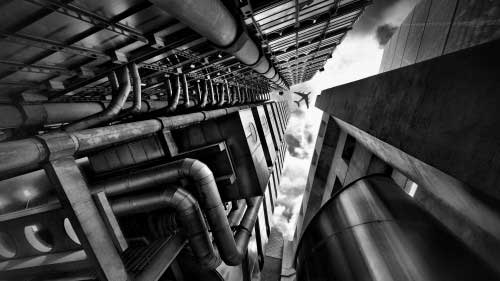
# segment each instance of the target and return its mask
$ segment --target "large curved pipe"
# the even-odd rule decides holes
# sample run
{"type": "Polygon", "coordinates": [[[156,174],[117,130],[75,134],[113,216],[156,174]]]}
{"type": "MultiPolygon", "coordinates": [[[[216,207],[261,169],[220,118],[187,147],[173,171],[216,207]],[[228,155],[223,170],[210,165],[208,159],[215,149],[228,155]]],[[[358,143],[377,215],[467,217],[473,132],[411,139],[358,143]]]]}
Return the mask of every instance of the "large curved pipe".
{"type": "Polygon", "coordinates": [[[197,200],[188,192],[178,187],[172,187],[159,191],[155,191],[139,195],[128,196],[114,200],[110,200],[113,213],[119,217],[124,217],[129,215],[151,211],[166,208],[174,209],[176,213],[176,218],[180,223],[188,238],[191,248],[201,265],[205,268],[213,269],[220,265],[221,261],[213,247],[204,218],[197,200]]]}
{"type": "Polygon", "coordinates": [[[216,244],[217,245],[221,256],[225,263],[229,265],[236,265],[241,263],[243,257],[238,250],[227,219],[222,201],[213,175],[210,169],[205,164],[198,160],[188,158],[137,172],[132,173],[126,176],[121,176],[95,185],[96,189],[104,191],[110,197],[175,182],[184,178],[188,178],[192,180],[196,188],[196,194],[200,194],[199,202],[206,216],[216,244]]]}
{"type": "MultiPolygon", "coordinates": [[[[241,27],[233,16],[220,0],[150,0],[155,4],[166,12],[173,16],[193,30],[205,37],[214,44],[226,52],[234,56],[243,63],[249,66],[255,71],[268,79],[272,78],[276,71],[257,45],[248,35],[246,31],[241,27]]],[[[275,83],[281,87],[286,88],[284,81],[281,77],[275,83]]]]}
{"type": "MultiPolygon", "coordinates": [[[[128,69],[124,67],[120,69],[119,76],[119,88],[117,94],[113,98],[111,102],[108,107],[104,110],[96,114],[87,117],[81,120],[67,125],[62,127],[62,130],[69,132],[73,132],[91,127],[107,122],[112,121],[116,117],[117,117],[124,105],[130,92],[131,86],[128,69]]],[[[112,80],[109,81],[113,84],[112,80]]]]}

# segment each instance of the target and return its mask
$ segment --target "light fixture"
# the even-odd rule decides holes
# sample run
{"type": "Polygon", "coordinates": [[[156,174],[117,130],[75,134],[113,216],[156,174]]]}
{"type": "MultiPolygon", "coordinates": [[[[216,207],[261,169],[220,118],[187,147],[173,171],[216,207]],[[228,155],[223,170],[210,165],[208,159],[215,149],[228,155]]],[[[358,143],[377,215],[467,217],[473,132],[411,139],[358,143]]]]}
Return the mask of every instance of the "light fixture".
{"type": "Polygon", "coordinates": [[[220,53],[218,53],[217,57],[220,58],[222,58],[222,54],[220,53]]]}
{"type": "Polygon", "coordinates": [[[30,197],[31,196],[31,192],[28,190],[23,190],[23,195],[26,197],[30,197]]]}
{"type": "Polygon", "coordinates": [[[191,63],[190,68],[194,69],[196,67],[194,66],[196,65],[192,64],[191,63]]]}

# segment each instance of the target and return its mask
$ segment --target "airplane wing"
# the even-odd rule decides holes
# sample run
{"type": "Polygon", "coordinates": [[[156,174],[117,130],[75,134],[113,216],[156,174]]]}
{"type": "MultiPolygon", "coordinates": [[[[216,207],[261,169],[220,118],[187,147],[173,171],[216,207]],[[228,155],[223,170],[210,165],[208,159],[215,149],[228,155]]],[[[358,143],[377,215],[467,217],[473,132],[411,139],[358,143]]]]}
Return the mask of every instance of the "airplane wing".
{"type": "Polygon", "coordinates": [[[295,94],[303,98],[306,96],[304,93],[298,92],[294,92],[295,94]]]}
{"type": "Polygon", "coordinates": [[[307,108],[309,108],[309,100],[307,97],[305,100],[304,98],[307,108]]]}
{"type": "Polygon", "coordinates": [[[300,107],[300,102],[298,101],[294,101],[297,105],[297,107],[300,107]]]}

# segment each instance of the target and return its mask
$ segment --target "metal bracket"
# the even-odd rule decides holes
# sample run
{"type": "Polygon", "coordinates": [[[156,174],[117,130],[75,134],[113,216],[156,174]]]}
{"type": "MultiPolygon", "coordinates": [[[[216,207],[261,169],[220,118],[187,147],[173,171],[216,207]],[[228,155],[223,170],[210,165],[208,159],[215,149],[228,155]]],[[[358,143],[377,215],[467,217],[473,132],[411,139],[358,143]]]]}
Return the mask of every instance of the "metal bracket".
{"type": "Polygon", "coordinates": [[[55,188],[59,199],[66,212],[77,235],[89,259],[96,269],[99,280],[120,281],[124,281],[129,280],[125,267],[117,250],[115,247],[110,234],[92,198],[84,177],[81,172],[73,157],[65,157],[60,159],[52,160],[45,164],[44,168],[50,180],[55,188]]]}

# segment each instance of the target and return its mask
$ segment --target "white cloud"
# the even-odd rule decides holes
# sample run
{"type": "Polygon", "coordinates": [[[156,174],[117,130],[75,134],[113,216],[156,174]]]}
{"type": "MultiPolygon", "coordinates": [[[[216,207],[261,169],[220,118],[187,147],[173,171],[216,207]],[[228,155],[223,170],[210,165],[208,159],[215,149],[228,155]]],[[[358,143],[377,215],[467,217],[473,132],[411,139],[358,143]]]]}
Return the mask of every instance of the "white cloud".
{"type": "MultiPolygon", "coordinates": [[[[383,51],[374,37],[370,35],[360,36],[348,35],[342,44],[337,47],[331,59],[326,62],[324,71],[317,73],[310,81],[291,87],[291,92],[298,91],[312,92],[310,104],[311,108],[307,110],[303,104],[300,111],[292,112],[287,132],[300,142],[300,146],[295,148],[299,158],[294,157],[287,152],[275,212],[272,219],[274,226],[284,233],[285,238],[292,240],[305,188],[311,160],[322,115],[322,111],[314,106],[315,98],[322,90],[357,80],[366,77],[377,74],[383,51]],[[308,142],[307,135],[312,135],[312,139],[308,142]]],[[[291,109],[298,108],[291,100],[289,105],[291,109]]],[[[292,94],[292,99],[298,100],[298,97],[292,94]]]]}

